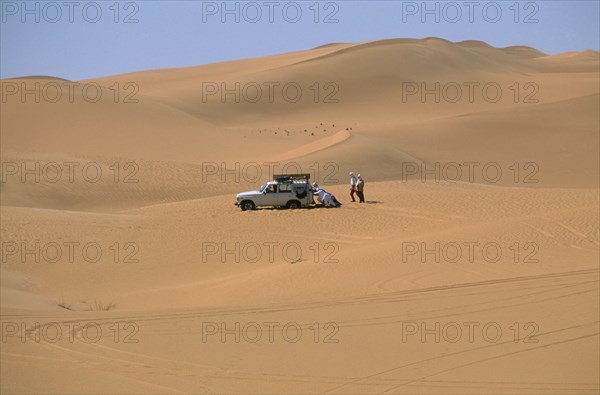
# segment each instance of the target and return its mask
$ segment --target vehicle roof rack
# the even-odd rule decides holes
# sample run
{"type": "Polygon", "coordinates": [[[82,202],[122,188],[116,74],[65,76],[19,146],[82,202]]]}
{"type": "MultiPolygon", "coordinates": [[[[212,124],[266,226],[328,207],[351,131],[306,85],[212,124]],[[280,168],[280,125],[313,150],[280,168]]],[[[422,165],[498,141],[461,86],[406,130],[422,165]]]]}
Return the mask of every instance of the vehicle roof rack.
{"type": "Polygon", "coordinates": [[[278,175],[274,175],[273,177],[275,181],[280,182],[304,181],[309,182],[310,178],[310,174],[286,174],[280,175],[282,174],[278,175]]]}

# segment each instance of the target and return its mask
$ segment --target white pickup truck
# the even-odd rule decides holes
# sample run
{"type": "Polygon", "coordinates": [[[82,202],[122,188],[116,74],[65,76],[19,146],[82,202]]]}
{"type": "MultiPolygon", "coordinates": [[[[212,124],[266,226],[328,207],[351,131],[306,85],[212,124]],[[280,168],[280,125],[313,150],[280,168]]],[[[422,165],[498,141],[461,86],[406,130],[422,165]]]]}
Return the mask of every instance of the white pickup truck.
{"type": "Polygon", "coordinates": [[[292,209],[309,206],[314,204],[313,192],[310,182],[310,174],[289,174],[287,175],[274,175],[274,180],[269,182],[261,187],[258,191],[250,191],[237,194],[235,205],[240,207],[242,211],[254,210],[257,207],[265,207],[267,206],[292,209]]]}

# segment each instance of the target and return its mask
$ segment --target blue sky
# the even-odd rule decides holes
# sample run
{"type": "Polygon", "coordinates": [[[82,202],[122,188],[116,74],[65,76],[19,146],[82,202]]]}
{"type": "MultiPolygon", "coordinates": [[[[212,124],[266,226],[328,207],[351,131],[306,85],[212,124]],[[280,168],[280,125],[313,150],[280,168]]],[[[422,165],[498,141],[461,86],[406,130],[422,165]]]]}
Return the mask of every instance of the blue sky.
{"type": "Polygon", "coordinates": [[[82,1],[68,0],[46,1],[14,1],[0,0],[0,78],[32,75],[47,75],[76,80],[150,69],[188,66],[302,50],[333,42],[352,42],[401,37],[419,38],[435,36],[454,41],[471,39],[485,41],[494,46],[529,45],[550,54],[599,48],[599,1],[420,1],[218,1],[82,1]]]}

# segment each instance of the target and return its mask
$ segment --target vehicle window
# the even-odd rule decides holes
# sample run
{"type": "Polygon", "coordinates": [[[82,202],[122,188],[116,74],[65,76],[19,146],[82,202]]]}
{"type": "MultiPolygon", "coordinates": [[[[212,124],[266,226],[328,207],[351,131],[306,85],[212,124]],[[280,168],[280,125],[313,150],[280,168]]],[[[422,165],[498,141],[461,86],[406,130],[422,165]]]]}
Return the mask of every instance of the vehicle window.
{"type": "Polygon", "coordinates": [[[292,192],[291,185],[292,184],[280,184],[279,187],[279,192],[282,193],[288,193],[292,192]]]}
{"type": "Polygon", "coordinates": [[[269,185],[267,189],[267,193],[276,193],[277,191],[277,185],[273,184],[269,185]]]}

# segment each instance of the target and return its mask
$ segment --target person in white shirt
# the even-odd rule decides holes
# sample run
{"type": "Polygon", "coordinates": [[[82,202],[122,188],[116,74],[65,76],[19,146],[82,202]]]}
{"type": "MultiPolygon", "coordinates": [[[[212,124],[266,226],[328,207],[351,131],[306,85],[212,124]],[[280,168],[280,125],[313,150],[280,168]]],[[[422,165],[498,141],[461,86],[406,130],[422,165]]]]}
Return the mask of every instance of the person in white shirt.
{"type": "Polygon", "coordinates": [[[322,204],[326,207],[337,207],[342,206],[333,195],[325,190],[319,187],[317,183],[313,183],[313,192],[317,197],[317,201],[322,204]]]}
{"type": "Polygon", "coordinates": [[[349,172],[350,180],[350,194],[352,201],[352,202],[356,202],[354,195],[356,193],[356,189],[358,181],[356,176],[355,176],[353,172],[349,172]]]}
{"type": "Polygon", "coordinates": [[[317,183],[315,183],[317,182],[313,183],[313,194],[317,196],[317,202],[319,203],[323,203],[324,197],[326,192],[324,191],[326,190],[321,189],[317,183]]]}

